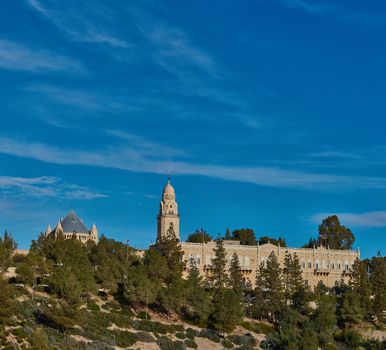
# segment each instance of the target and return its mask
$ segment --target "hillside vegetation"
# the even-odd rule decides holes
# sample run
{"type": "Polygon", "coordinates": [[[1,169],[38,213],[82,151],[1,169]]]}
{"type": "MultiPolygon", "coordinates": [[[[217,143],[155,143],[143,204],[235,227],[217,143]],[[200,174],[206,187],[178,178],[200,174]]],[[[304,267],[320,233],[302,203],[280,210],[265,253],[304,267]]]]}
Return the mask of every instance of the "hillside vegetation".
{"type": "Polygon", "coordinates": [[[142,349],[258,349],[300,349],[304,350],[323,349],[385,349],[384,335],[386,302],[386,261],[381,255],[367,261],[356,261],[353,270],[350,285],[340,285],[330,290],[321,284],[312,292],[303,280],[297,255],[287,255],[285,266],[281,269],[274,254],[269,257],[266,267],[260,267],[256,288],[252,289],[243,279],[237,255],[232,256],[230,270],[226,271],[227,259],[221,238],[217,242],[215,254],[208,278],[204,280],[194,265],[186,266],[182,261],[182,251],[173,233],[140,256],[134,249],[102,236],[99,243],[82,244],[75,237],[69,239],[40,236],[38,240],[32,242],[29,254],[25,256],[13,254],[17,244],[6,234],[0,241],[0,342],[2,349],[108,349],[119,348],[142,349]],[[189,272],[186,280],[181,277],[184,270],[189,272]]]}

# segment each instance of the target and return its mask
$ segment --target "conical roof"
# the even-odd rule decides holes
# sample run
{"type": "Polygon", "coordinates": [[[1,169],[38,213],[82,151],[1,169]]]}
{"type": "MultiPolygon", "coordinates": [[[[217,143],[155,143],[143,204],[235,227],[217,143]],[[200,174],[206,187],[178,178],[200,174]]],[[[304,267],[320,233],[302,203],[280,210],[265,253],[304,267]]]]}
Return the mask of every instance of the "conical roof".
{"type": "Polygon", "coordinates": [[[67,215],[61,222],[62,227],[64,233],[89,233],[89,230],[87,229],[82,221],[72,209],[67,215]]]}

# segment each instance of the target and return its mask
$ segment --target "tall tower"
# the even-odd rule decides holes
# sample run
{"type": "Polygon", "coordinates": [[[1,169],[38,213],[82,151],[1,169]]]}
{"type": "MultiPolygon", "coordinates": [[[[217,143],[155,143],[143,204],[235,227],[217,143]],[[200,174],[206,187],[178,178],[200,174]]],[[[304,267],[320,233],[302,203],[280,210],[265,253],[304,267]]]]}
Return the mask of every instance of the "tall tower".
{"type": "Polygon", "coordinates": [[[179,222],[178,205],[176,201],[175,191],[173,187],[170,183],[170,178],[167,184],[163,190],[162,199],[160,203],[160,208],[159,213],[157,217],[157,241],[162,237],[167,236],[169,232],[173,231],[177,239],[180,239],[179,230],[179,222]]]}

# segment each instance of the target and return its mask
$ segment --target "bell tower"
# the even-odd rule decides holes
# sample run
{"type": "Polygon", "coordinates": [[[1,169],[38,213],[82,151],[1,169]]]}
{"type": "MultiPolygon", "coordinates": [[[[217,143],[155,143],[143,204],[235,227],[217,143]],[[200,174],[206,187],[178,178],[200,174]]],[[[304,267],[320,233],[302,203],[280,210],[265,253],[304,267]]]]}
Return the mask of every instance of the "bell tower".
{"type": "Polygon", "coordinates": [[[170,183],[170,178],[163,190],[162,199],[160,205],[159,213],[157,217],[157,240],[168,235],[169,233],[174,232],[177,239],[180,239],[179,230],[179,222],[178,205],[176,201],[175,191],[173,187],[170,183]]]}

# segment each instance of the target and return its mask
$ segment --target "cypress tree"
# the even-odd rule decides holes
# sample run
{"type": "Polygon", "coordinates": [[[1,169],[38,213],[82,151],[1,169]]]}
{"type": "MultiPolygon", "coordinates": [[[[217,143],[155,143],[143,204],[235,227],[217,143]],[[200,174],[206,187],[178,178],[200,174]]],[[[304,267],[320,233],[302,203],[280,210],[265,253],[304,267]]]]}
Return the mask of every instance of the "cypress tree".
{"type": "Polygon", "coordinates": [[[231,240],[232,238],[229,228],[226,228],[225,239],[226,240],[231,240]]]}
{"type": "Polygon", "coordinates": [[[383,311],[386,310],[386,259],[380,256],[372,257],[371,264],[371,273],[370,278],[373,298],[372,303],[372,313],[376,316],[378,321],[382,323],[384,315],[383,311]]]}
{"type": "Polygon", "coordinates": [[[226,253],[222,239],[218,238],[216,241],[216,248],[214,249],[215,257],[212,261],[211,268],[211,273],[209,277],[209,281],[210,281],[213,288],[218,291],[224,288],[228,283],[228,277],[226,272],[226,268],[227,262],[226,253]]]}
{"type": "Polygon", "coordinates": [[[272,252],[269,256],[266,262],[266,267],[261,265],[257,279],[255,294],[256,294],[257,310],[265,316],[271,321],[275,321],[278,314],[284,303],[282,276],[282,272],[276,255],[272,252]]]}
{"type": "Polygon", "coordinates": [[[235,251],[232,257],[231,263],[229,271],[229,285],[240,298],[241,298],[243,291],[244,284],[243,281],[243,276],[242,276],[240,264],[238,256],[235,251]]]}
{"type": "Polygon", "coordinates": [[[371,311],[371,298],[370,300],[371,292],[371,287],[366,264],[357,258],[354,262],[353,266],[351,271],[349,284],[352,288],[355,293],[359,296],[359,303],[364,313],[365,318],[370,319],[371,311]]]}
{"type": "Polygon", "coordinates": [[[299,260],[296,254],[286,254],[285,259],[283,271],[283,279],[285,302],[289,303],[299,308],[304,306],[308,298],[307,299],[308,290],[305,285],[299,260]]]}

